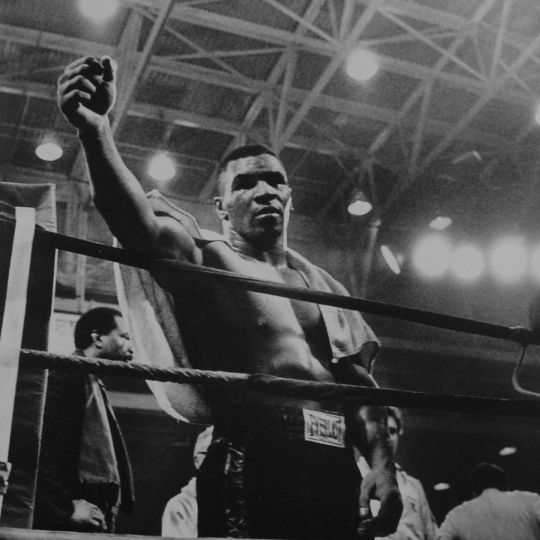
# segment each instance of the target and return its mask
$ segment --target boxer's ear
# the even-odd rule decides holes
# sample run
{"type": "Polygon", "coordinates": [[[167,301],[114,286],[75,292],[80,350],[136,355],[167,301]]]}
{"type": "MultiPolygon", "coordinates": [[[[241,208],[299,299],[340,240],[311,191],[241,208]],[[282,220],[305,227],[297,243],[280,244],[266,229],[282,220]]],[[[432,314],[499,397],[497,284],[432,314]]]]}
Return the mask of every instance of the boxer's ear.
{"type": "Polygon", "coordinates": [[[214,202],[216,206],[218,216],[220,220],[225,221],[223,220],[228,220],[229,218],[227,211],[223,209],[223,197],[219,196],[215,196],[217,197],[214,197],[214,202]]]}

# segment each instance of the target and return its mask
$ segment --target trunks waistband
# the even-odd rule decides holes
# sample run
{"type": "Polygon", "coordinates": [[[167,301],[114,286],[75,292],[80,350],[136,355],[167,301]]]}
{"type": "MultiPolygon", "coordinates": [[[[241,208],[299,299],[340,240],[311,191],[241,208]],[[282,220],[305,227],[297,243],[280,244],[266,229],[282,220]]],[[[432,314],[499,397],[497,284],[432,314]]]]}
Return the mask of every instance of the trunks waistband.
{"type": "Polygon", "coordinates": [[[348,447],[346,435],[345,419],[342,414],[329,411],[317,411],[307,408],[302,408],[282,406],[255,406],[251,404],[242,408],[227,409],[226,417],[215,421],[215,433],[240,442],[261,442],[265,444],[277,444],[289,441],[304,441],[308,443],[338,448],[348,447]]]}

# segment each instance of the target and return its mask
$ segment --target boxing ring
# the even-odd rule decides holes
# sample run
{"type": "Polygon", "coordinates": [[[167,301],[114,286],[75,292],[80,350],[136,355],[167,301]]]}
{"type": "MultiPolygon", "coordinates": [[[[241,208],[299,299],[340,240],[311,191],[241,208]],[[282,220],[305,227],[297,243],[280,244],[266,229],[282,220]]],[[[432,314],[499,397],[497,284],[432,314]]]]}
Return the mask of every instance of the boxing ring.
{"type": "MultiPolygon", "coordinates": [[[[16,468],[16,459],[8,451],[10,436],[17,439],[16,420],[11,419],[18,373],[28,370],[33,376],[47,369],[75,370],[103,375],[111,375],[205,387],[235,386],[257,391],[323,401],[331,399],[358,401],[371,405],[391,405],[410,408],[519,417],[540,417],[539,394],[523,388],[518,379],[528,345],[540,345],[540,333],[521,327],[509,327],[384,303],[265,281],[227,271],[213,269],[176,261],[154,258],[147,253],[131,251],[71,237],[41,228],[35,228],[31,209],[17,207],[16,220],[0,219],[0,232],[14,238],[12,249],[6,256],[11,259],[0,343],[0,377],[4,381],[0,389],[7,389],[1,397],[3,421],[0,426],[0,504],[10,489],[10,468],[16,468]],[[513,370],[512,385],[527,399],[497,399],[488,397],[418,392],[383,388],[371,388],[352,385],[297,380],[262,374],[251,374],[181,368],[161,368],[135,362],[126,363],[97,359],[52,354],[33,346],[25,346],[23,335],[25,307],[16,296],[26,293],[28,277],[32,271],[31,255],[37,248],[45,251],[49,264],[54,264],[56,251],[61,250],[102,259],[152,272],[156,270],[181,273],[186,276],[212,280],[224,287],[230,287],[369,313],[434,327],[518,343],[522,350],[513,370]],[[17,282],[10,292],[13,279],[17,282]]],[[[26,518],[26,524],[17,521],[0,526],[0,539],[13,540],[51,538],[61,540],[88,537],[82,533],[47,532],[30,530],[31,518],[26,518]]],[[[134,536],[89,533],[88,538],[134,538],[134,536]]],[[[38,456],[34,456],[33,470],[28,474],[35,476],[38,456]]]]}

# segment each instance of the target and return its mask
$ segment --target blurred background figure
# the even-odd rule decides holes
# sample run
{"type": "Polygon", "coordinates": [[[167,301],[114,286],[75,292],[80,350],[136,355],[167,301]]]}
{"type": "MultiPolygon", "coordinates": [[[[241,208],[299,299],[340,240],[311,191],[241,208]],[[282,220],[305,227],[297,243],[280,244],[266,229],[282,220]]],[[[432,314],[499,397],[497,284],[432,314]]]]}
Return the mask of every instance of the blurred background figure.
{"type": "MultiPolygon", "coordinates": [[[[182,488],[181,492],[169,500],[164,510],[162,518],[162,536],[182,538],[194,538],[198,537],[198,510],[196,494],[196,476],[193,476],[186,486],[182,488]]],[[[198,470],[202,463],[206,455],[208,447],[212,439],[213,426],[209,426],[200,433],[195,443],[193,457],[195,469],[198,470]]]]}
{"type": "MultiPolygon", "coordinates": [[[[435,540],[437,533],[437,527],[421,482],[404,471],[396,460],[396,471],[399,490],[402,498],[403,510],[396,532],[384,538],[391,540],[435,540]]],[[[404,433],[402,413],[397,407],[387,407],[387,424],[391,447],[394,455],[396,455],[400,437],[404,433]]],[[[368,474],[369,466],[363,457],[359,457],[358,465],[362,475],[368,474]]],[[[371,501],[371,509],[374,514],[378,513],[379,501],[371,501]]]]}
{"type": "Polygon", "coordinates": [[[540,495],[531,492],[521,491],[508,491],[508,482],[505,472],[499,467],[490,463],[482,463],[473,468],[470,474],[470,480],[474,498],[456,507],[448,513],[439,531],[438,540],[535,540],[540,538],[540,495]]]}

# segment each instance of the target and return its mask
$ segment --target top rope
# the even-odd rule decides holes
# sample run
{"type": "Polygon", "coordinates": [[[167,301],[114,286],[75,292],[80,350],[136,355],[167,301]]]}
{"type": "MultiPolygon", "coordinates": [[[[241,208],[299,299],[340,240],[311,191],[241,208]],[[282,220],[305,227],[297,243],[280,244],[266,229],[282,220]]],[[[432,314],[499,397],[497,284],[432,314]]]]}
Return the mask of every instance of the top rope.
{"type": "MultiPolygon", "coordinates": [[[[511,327],[437,313],[391,304],[282,284],[254,278],[233,272],[206,267],[189,263],[165,259],[158,259],[148,252],[137,252],[96,243],[38,229],[35,236],[52,248],[64,250],[144,269],[149,271],[166,270],[193,276],[203,276],[207,279],[216,281],[225,286],[230,286],[271,295],[301,300],[379,315],[434,327],[511,341],[524,346],[531,344],[540,345],[540,336],[523,327],[511,327]]],[[[0,220],[0,225],[14,224],[8,220],[0,220]]]]}

